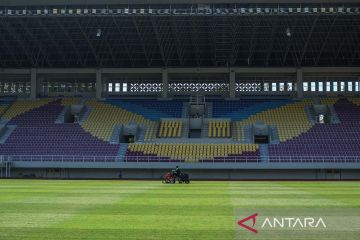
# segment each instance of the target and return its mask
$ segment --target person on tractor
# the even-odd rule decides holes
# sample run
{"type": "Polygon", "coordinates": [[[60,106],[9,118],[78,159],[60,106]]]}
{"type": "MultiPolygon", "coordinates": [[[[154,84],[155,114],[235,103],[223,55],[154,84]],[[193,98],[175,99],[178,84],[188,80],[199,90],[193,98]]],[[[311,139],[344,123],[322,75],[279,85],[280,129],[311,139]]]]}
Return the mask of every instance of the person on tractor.
{"type": "Polygon", "coordinates": [[[179,167],[177,165],[175,169],[171,171],[175,179],[176,179],[180,178],[181,174],[181,171],[179,167]]]}
{"type": "Polygon", "coordinates": [[[177,166],[176,165],[175,172],[176,176],[179,177],[181,176],[181,171],[179,167],[177,166]]]}

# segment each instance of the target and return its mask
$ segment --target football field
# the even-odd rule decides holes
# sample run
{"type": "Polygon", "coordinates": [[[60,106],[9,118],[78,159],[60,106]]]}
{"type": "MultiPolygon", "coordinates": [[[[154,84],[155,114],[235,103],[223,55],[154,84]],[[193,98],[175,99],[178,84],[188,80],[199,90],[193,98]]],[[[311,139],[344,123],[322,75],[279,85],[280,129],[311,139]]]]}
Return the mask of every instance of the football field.
{"type": "MultiPolygon", "coordinates": [[[[159,181],[102,181],[80,180],[76,181],[66,180],[8,180],[0,179],[0,240],[12,239],[16,240],[25,239],[37,240],[62,239],[165,239],[173,240],[202,239],[289,239],[288,235],[284,236],[280,234],[260,235],[267,230],[261,230],[259,225],[253,225],[251,221],[245,224],[258,228],[259,233],[255,234],[239,226],[236,222],[243,216],[248,216],[256,212],[260,216],[266,214],[282,215],[303,213],[323,216],[324,220],[331,215],[335,219],[352,219],[344,228],[330,229],[331,222],[327,223],[327,229],[321,229],[332,233],[325,239],[359,239],[360,231],[358,223],[360,204],[360,182],[287,182],[283,181],[229,182],[215,182],[195,181],[188,185],[181,184],[171,185],[163,184],[159,181]]],[[[301,230],[283,229],[292,235],[291,240],[312,238],[303,234],[292,234],[301,230]]]]}

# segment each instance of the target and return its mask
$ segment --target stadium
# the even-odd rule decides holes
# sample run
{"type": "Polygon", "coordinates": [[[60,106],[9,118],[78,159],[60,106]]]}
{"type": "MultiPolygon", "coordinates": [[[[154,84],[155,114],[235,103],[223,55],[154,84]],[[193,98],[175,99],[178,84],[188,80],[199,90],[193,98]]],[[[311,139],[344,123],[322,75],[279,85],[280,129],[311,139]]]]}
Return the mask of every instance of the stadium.
{"type": "Polygon", "coordinates": [[[356,0],[129,0],[1,0],[0,5],[0,239],[300,239],[358,239],[360,232],[360,90],[360,2],[356,0]]]}

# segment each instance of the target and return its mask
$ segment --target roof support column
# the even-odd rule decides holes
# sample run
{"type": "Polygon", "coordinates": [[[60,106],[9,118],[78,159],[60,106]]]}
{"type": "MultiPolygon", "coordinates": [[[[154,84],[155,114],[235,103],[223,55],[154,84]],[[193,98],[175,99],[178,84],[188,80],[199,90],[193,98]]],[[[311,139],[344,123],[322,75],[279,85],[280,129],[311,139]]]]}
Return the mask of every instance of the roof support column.
{"type": "Polygon", "coordinates": [[[96,72],[96,97],[97,99],[101,99],[102,97],[103,86],[102,81],[102,71],[101,69],[97,69],[96,72]]]}
{"type": "Polygon", "coordinates": [[[303,73],[302,69],[298,68],[300,69],[297,69],[297,97],[298,99],[302,99],[303,97],[303,73]]]}
{"type": "Polygon", "coordinates": [[[169,94],[169,86],[168,75],[168,71],[165,67],[163,70],[162,68],[162,82],[163,86],[162,95],[162,99],[168,99],[169,95],[168,92],[169,94]]]}
{"type": "Polygon", "coordinates": [[[234,69],[230,69],[229,72],[229,82],[228,80],[229,86],[229,95],[224,97],[227,100],[238,100],[238,98],[236,98],[236,73],[234,69]]]}
{"type": "Polygon", "coordinates": [[[37,89],[38,84],[37,73],[37,69],[35,68],[31,68],[31,77],[30,82],[31,80],[30,86],[31,84],[30,93],[30,98],[32,99],[36,99],[37,97],[37,91],[38,87],[37,89]]]}
{"type": "Polygon", "coordinates": [[[233,99],[235,99],[236,91],[235,93],[236,85],[236,81],[235,83],[236,75],[236,74],[234,70],[230,70],[229,75],[229,96],[230,100],[233,99]]]}

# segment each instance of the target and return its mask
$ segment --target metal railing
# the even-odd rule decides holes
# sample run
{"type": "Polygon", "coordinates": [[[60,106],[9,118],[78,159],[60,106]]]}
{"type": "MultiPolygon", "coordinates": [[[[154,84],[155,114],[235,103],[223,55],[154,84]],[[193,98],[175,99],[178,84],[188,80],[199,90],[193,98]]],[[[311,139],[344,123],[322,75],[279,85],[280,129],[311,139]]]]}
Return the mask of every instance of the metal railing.
{"type": "Polygon", "coordinates": [[[175,158],[152,156],[127,156],[123,157],[117,156],[75,156],[53,155],[18,155],[8,156],[2,155],[0,158],[1,163],[3,160],[15,162],[23,161],[30,162],[127,162],[132,163],[137,162],[142,163],[147,162],[151,163],[158,162],[177,162],[194,163],[198,162],[203,163],[262,163],[266,162],[275,163],[360,163],[360,156],[264,156],[236,156],[218,157],[208,156],[192,158],[179,158],[175,158]]]}

